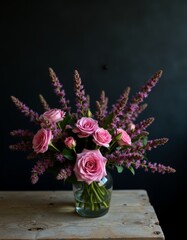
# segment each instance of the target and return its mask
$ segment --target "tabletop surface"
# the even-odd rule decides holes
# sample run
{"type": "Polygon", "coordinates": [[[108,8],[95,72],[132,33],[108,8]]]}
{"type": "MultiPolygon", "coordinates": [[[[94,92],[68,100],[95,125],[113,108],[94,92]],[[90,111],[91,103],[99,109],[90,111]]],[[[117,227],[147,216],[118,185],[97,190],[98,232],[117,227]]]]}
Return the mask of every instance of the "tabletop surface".
{"type": "Polygon", "coordinates": [[[164,235],[153,207],[150,203],[147,192],[144,190],[113,190],[111,206],[109,212],[104,216],[97,218],[84,218],[77,215],[74,208],[73,191],[0,191],[0,240],[29,240],[38,239],[47,240],[82,239],[124,239],[137,240],[164,239],[164,235]]]}

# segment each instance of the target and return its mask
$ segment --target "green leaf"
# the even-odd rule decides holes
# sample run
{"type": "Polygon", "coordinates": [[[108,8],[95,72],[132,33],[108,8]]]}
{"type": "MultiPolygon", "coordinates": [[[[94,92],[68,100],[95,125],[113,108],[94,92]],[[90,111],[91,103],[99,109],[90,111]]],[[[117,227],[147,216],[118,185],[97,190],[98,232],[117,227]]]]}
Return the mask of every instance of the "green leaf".
{"type": "Polygon", "coordinates": [[[133,167],[131,165],[128,169],[130,170],[133,175],[135,175],[135,171],[133,167]]]}
{"type": "Polygon", "coordinates": [[[92,113],[89,108],[87,111],[87,116],[91,118],[92,117],[92,113]]]}
{"type": "Polygon", "coordinates": [[[120,134],[117,134],[115,138],[117,142],[118,141],[121,139],[122,135],[122,133],[118,133],[120,134]]]}
{"type": "Polygon", "coordinates": [[[144,148],[147,144],[148,138],[146,137],[145,136],[142,140],[142,141],[144,148]]]}
{"type": "Polygon", "coordinates": [[[74,123],[74,122],[71,116],[70,115],[66,115],[68,116],[64,116],[66,117],[63,119],[64,120],[59,123],[60,127],[62,130],[63,132],[65,129],[66,125],[73,125],[74,123]]]}
{"type": "Polygon", "coordinates": [[[106,117],[104,122],[103,127],[104,128],[106,129],[109,123],[110,124],[111,123],[113,118],[113,114],[112,113],[107,116],[109,117],[106,117]]]}
{"type": "Polygon", "coordinates": [[[64,148],[62,152],[63,156],[68,159],[72,161],[73,159],[74,161],[74,154],[73,150],[65,148],[64,148]]]}
{"type": "Polygon", "coordinates": [[[122,173],[124,169],[123,166],[119,165],[115,165],[117,169],[118,174],[119,173],[122,173]]]}

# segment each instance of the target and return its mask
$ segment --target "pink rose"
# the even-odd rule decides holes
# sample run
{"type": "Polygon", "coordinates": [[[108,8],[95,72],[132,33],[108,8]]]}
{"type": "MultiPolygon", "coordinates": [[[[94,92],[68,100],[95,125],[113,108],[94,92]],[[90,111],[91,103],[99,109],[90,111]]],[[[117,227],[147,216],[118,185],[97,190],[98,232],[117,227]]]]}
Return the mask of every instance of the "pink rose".
{"type": "Polygon", "coordinates": [[[102,128],[97,128],[93,135],[94,140],[93,138],[93,140],[96,144],[100,146],[109,147],[109,143],[111,142],[112,138],[109,132],[106,130],[102,128]]]}
{"type": "Polygon", "coordinates": [[[94,132],[98,127],[98,122],[95,120],[91,118],[86,117],[82,117],[82,118],[78,120],[76,124],[75,123],[76,128],[74,129],[73,130],[74,133],[78,133],[78,137],[83,138],[83,137],[87,137],[92,134],[94,133],[94,132]]]}
{"type": "Polygon", "coordinates": [[[48,150],[48,146],[50,142],[53,137],[51,130],[47,129],[43,129],[43,128],[41,129],[34,135],[33,140],[32,142],[34,151],[38,154],[39,153],[43,153],[47,151],[48,150]]]}
{"type": "Polygon", "coordinates": [[[121,137],[119,141],[118,139],[118,144],[121,146],[127,145],[131,145],[131,138],[130,137],[125,130],[118,128],[117,130],[117,134],[120,134],[121,132],[121,137]]]}
{"type": "Polygon", "coordinates": [[[64,142],[66,146],[67,147],[71,149],[75,147],[76,146],[76,142],[74,138],[72,137],[67,137],[64,142]]]}
{"type": "Polygon", "coordinates": [[[98,150],[90,150],[84,149],[82,153],[78,154],[77,153],[77,157],[74,169],[75,174],[78,181],[84,181],[88,184],[90,184],[94,181],[101,181],[102,178],[107,175],[106,170],[106,164],[107,160],[106,158],[102,156],[101,152],[98,150]]]}
{"type": "Polygon", "coordinates": [[[54,123],[61,121],[62,121],[65,115],[65,112],[59,109],[52,109],[50,110],[49,110],[43,113],[45,114],[41,115],[48,120],[51,124],[54,123]]]}

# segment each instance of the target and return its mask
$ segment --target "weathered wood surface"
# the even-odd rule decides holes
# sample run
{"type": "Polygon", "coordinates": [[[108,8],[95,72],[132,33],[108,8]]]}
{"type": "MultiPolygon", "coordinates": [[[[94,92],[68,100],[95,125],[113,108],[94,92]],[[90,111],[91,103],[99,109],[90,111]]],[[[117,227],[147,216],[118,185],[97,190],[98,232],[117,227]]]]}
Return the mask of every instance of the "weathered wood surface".
{"type": "Polygon", "coordinates": [[[26,192],[12,191],[8,192],[2,191],[0,193],[0,240],[29,240],[38,239],[47,240],[84,239],[116,239],[137,240],[164,239],[164,235],[160,226],[155,212],[149,201],[147,193],[145,190],[113,190],[111,207],[109,211],[105,216],[97,218],[84,218],[77,215],[74,210],[73,191],[24,191],[26,192]]]}

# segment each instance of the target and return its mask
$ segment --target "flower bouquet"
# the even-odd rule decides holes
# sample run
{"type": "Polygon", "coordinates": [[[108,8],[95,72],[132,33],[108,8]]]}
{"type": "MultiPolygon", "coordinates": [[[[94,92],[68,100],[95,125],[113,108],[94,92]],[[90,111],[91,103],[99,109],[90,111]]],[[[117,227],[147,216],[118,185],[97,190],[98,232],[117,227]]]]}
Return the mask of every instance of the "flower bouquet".
{"type": "Polygon", "coordinates": [[[38,132],[32,132],[28,130],[19,129],[11,132],[12,136],[20,137],[20,141],[16,144],[10,145],[10,149],[18,151],[28,151],[28,159],[33,159],[33,167],[31,171],[31,182],[34,184],[38,182],[40,176],[46,172],[54,172],[56,180],[62,180],[72,182],[76,201],[76,211],[83,216],[100,216],[104,214],[108,211],[110,203],[112,187],[112,178],[107,169],[115,168],[121,174],[126,168],[134,174],[136,169],[142,169],[146,171],[165,173],[172,173],[176,171],[172,167],[150,162],[147,158],[146,153],[152,149],[164,144],[169,140],[167,138],[149,139],[149,133],[146,128],[155,121],[153,117],[137,122],[137,118],[147,106],[147,104],[142,103],[152,89],[156,84],[162,75],[162,71],[157,72],[141,89],[138,93],[129,100],[130,87],[127,87],[111,109],[108,109],[108,99],[102,90],[99,100],[96,103],[96,110],[94,114],[90,108],[90,97],[86,93],[78,72],[75,69],[74,80],[75,102],[76,110],[72,113],[69,100],[66,99],[66,94],[54,71],[50,67],[49,71],[55,93],[59,99],[60,104],[59,108],[51,108],[43,96],[39,95],[40,101],[44,109],[43,114],[38,114],[28,107],[16,97],[11,96],[12,100],[18,109],[35,124],[38,126],[38,132]]]}

